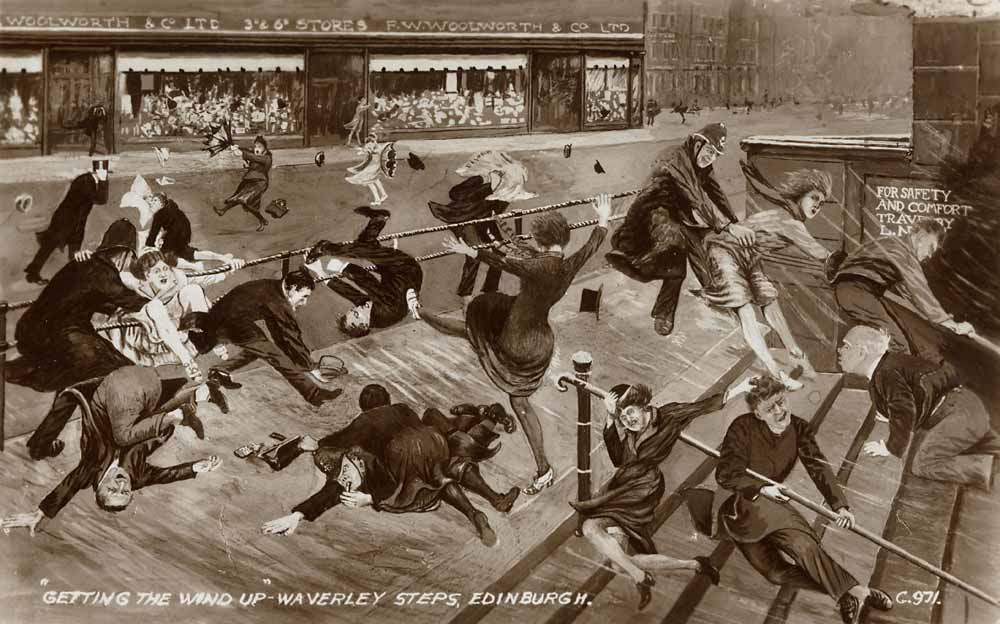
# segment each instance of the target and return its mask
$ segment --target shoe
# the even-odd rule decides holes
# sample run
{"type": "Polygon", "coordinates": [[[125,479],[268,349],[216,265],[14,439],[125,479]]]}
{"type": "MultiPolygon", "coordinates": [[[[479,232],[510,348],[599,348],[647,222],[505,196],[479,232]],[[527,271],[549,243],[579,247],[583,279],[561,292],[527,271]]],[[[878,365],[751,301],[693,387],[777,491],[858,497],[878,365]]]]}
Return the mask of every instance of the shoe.
{"type": "Polygon", "coordinates": [[[58,456],[65,449],[65,444],[62,440],[56,439],[49,444],[46,448],[40,449],[30,446],[28,448],[31,459],[38,461],[48,458],[58,456]]]}
{"type": "Polygon", "coordinates": [[[269,223],[266,219],[261,218],[259,221],[258,227],[256,229],[257,232],[262,232],[269,223]]]}
{"type": "Polygon", "coordinates": [[[524,493],[531,496],[537,495],[546,488],[551,487],[554,483],[554,472],[551,467],[543,474],[536,477],[530,486],[524,489],[524,493]]]}
{"type": "Polygon", "coordinates": [[[375,218],[382,217],[387,219],[391,216],[391,212],[389,210],[383,209],[372,208],[368,206],[362,206],[354,209],[354,213],[369,218],[375,218]]]}
{"type": "Polygon", "coordinates": [[[317,407],[321,406],[326,402],[331,401],[337,398],[342,394],[343,390],[339,388],[332,390],[328,390],[324,388],[317,388],[317,391],[309,401],[313,405],[317,407]]]}
{"type": "Polygon", "coordinates": [[[671,334],[673,330],[674,324],[673,320],[662,318],[654,318],[654,329],[656,333],[662,336],[667,336],[671,334]]]}
{"type": "Polygon", "coordinates": [[[781,381],[789,391],[793,391],[801,389],[804,385],[799,381],[791,377],[788,373],[783,370],[780,370],[778,376],[779,381],[781,381]]]}
{"type": "Polygon", "coordinates": [[[478,511],[474,515],[473,520],[478,536],[484,545],[491,547],[495,545],[497,541],[495,533],[489,524],[487,516],[483,513],[478,511]]]}
{"type": "Polygon", "coordinates": [[[888,611],[892,609],[893,605],[893,600],[883,591],[873,588],[869,588],[869,594],[866,598],[864,604],[867,607],[882,611],[888,611]]]}
{"type": "Polygon", "coordinates": [[[698,556],[693,559],[698,562],[700,566],[698,573],[706,575],[712,583],[714,585],[719,585],[720,581],[720,571],[713,565],[708,557],[698,556]]]}
{"type": "Polygon", "coordinates": [[[234,381],[228,372],[217,369],[210,369],[208,377],[208,382],[217,382],[222,387],[226,389],[234,390],[242,388],[242,384],[234,381]]]}
{"type": "Polygon", "coordinates": [[[188,427],[192,429],[199,440],[203,440],[205,436],[204,424],[197,415],[197,410],[195,405],[191,403],[186,403],[180,406],[183,418],[180,424],[188,427]]]}
{"type": "Polygon", "coordinates": [[[467,415],[472,416],[480,413],[476,405],[469,403],[462,403],[452,407],[449,412],[455,416],[467,415]]]}
{"type": "Polygon", "coordinates": [[[217,406],[223,414],[229,414],[229,407],[228,400],[224,393],[220,382],[210,379],[206,384],[209,394],[209,402],[217,406]]]}
{"type": "Polygon", "coordinates": [[[651,600],[651,589],[655,584],[655,580],[649,572],[645,572],[644,579],[636,584],[636,587],[639,593],[639,597],[638,610],[641,611],[647,606],[651,600]]]}
{"type": "Polygon", "coordinates": [[[502,405],[498,403],[494,403],[488,407],[487,416],[495,422],[502,425],[507,434],[513,434],[516,430],[516,422],[506,411],[502,405]]]}
{"type": "Polygon", "coordinates": [[[42,277],[37,273],[26,273],[25,276],[26,281],[29,283],[41,285],[46,285],[50,281],[42,277]]]}
{"type": "Polygon", "coordinates": [[[213,204],[213,211],[219,216],[224,216],[229,209],[229,207],[225,206],[221,207],[215,206],[213,204]]]}
{"type": "Polygon", "coordinates": [[[498,511],[502,513],[508,513],[512,508],[515,502],[522,492],[519,487],[512,487],[508,492],[499,498],[493,506],[498,511]]]}
{"type": "Polygon", "coordinates": [[[792,362],[795,364],[796,368],[801,368],[801,373],[800,377],[809,380],[816,379],[817,373],[811,364],[808,359],[803,353],[799,352],[798,353],[792,352],[790,355],[792,362]]]}
{"type": "Polygon", "coordinates": [[[420,320],[420,316],[419,311],[420,305],[417,293],[414,289],[408,289],[406,293],[406,300],[408,309],[412,317],[416,320],[420,320]]]}
{"type": "Polygon", "coordinates": [[[857,624],[860,608],[860,603],[858,598],[848,592],[843,595],[838,602],[838,608],[843,624],[857,624]]]}

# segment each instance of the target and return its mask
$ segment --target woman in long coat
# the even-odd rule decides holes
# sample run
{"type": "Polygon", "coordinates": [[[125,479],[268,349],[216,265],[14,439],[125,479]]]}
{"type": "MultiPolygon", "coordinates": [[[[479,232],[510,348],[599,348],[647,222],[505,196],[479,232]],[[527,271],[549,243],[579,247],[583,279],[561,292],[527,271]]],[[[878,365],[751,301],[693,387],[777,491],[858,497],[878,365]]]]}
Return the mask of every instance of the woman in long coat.
{"type": "Polygon", "coordinates": [[[682,432],[695,418],[719,411],[733,397],[749,389],[749,383],[745,381],[729,390],[692,403],[668,403],[657,407],[649,406],[653,394],[647,386],[622,384],[612,388],[605,400],[608,415],[603,435],[608,454],[616,470],[611,479],[596,496],[588,500],[570,503],[584,519],[581,529],[585,537],[617,567],[633,578],[639,592],[639,611],[648,604],[655,581],[650,572],[688,569],[707,575],[715,585],[719,583],[719,573],[705,556],[683,561],[658,553],[652,538],[654,513],[665,493],[664,479],[659,466],[670,454],[682,432]],[[624,549],[628,544],[636,554],[630,556],[624,549]]]}
{"type": "Polygon", "coordinates": [[[541,385],[553,355],[554,335],[548,321],[549,310],[561,299],[584,264],[598,249],[606,236],[611,212],[610,196],[603,193],[594,205],[599,222],[584,245],[570,257],[564,257],[563,248],[570,240],[570,229],[562,213],[553,212],[545,213],[534,220],[531,227],[532,234],[541,251],[535,257],[524,259],[501,255],[489,250],[476,250],[454,239],[444,245],[452,251],[481,260],[518,277],[521,283],[521,291],[515,296],[499,293],[483,293],[476,297],[467,308],[465,321],[446,318],[420,310],[414,293],[410,298],[411,311],[440,332],[469,340],[478,357],[483,370],[495,385],[509,396],[511,406],[521,424],[537,465],[538,473],[531,486],[523,491],[532,496],[554,483],[554,474],[545,454],[540,422],[529,399],[541,385]]]}
{"type": "Polygon", "coordinates": [[[234,145],[230,148],[235,152],[241,154],[247,164],[248,169],[233,195],[226,199],[223,208],[216,208],[216,212],[221,216],[234,206],[240,205],[248,212],[256,217],[259,223],[257,231],[262,231],[269,222],[261,215],[261,202],[263,195],[269,187],[269,173],[272,166],[272,155],[268,148],[266,140],[261,136],[257,136],[254,141],[252,150],[234,145]]]}

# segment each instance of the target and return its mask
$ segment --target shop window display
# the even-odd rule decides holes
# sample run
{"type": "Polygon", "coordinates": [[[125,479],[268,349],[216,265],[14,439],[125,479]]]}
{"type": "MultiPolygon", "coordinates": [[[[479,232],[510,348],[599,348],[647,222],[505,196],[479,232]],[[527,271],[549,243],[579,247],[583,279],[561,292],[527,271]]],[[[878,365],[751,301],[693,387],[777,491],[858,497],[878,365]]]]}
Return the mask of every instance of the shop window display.
{"type": "Polygon", "coordinates": [[[41,104],[43,88],[42,61],[41,52],[26,52],[22,53],[0,53],[0,145],[8,147],[41,145],[41,104]]]}
{"type": "Polygon", "coordinates": [[[593,57],[588,56],[586,60],[586,123],[590,125],[611,124],[627,124],[628,111],[629,59],[625,58],[593,57]]]}
{"type": "Polygon", "coordinates": [[[304,64],[301,56],[213,55],[209,57],[125,57],[119,57],[120,131],[123,140],[140,142],[145,139],[174,138],[201,138],[210,126],[229,118],[234,136],[293,136],[302,134],[304,75],[301,70],[304,64]]]}
{"type": "Polygon", "coordinates": [[[472,57],[447,55],[391,56],[371,57],[369,79],[372,98],[369,114],[369,128],[382,132],[406,129],[426,129],[521,126],[526,124],[525,95],[525,77],[526,55],[479,55],[472,57]]]}

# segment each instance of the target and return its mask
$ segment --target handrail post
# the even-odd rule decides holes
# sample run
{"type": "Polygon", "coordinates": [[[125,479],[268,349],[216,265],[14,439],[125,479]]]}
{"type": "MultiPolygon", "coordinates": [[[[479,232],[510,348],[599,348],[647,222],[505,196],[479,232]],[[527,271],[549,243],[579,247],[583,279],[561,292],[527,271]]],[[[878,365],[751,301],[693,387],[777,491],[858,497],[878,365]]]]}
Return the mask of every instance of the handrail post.
{"type": "MultiPolygon", "coordinates": [[[[591,464],[590,460],[591,446],[591,394],[584,386],[576,385],[578,411],[577,456],[578,490],[577,499],[582,502],[591,499],[591,464]]],[[[581,350],[573,355],[574,376],[579,380],[585,383],[590,380],[592,365],[592,357],[590,353],[581,350]]]]}
{"type": "Polygon", "coordinates": [[[290,257],[286,257],[282,259],[282,278],[288,275],[290,271],[290,257]]]}
{"type": "Polygon", "coordinates": [[[7,324],[7,313],[10,305],[6,302],[0,302],[0,452],[3,452],[5,447],[5,378],[6,350],[8,345],[6,340],[7,324]]]}

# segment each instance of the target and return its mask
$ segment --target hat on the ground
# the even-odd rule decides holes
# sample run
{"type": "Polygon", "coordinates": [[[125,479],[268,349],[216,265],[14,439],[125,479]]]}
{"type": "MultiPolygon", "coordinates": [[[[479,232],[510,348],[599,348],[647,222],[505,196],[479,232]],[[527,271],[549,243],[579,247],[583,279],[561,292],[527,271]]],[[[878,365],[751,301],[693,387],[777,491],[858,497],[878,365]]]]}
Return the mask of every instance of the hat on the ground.
{"type": "Polygon", "coordinates": [[[96,251],[98,253],[105,251],[116,250],[126,250],[136,254],[137,238],[137,231],[134,225],[126,219],[119,219],[111,224],[106,231],[99,246],[96,251]]]}
{"type": "Polygon", "coordinates": [[[314,163],[317,167],[321,167],[325,162],[325,153],[322,151],[320,151],[315,154],[314,159],[314,163]]]}
{"type": "Polygon", "coordinates": [[[704,140],[710,144],[721,154],[725,152],[725,148],[727,135],[727,129],[724,123],[718,122],[706,126],[693,135],[704,140]]]}

